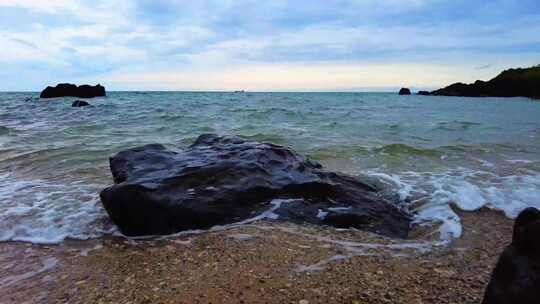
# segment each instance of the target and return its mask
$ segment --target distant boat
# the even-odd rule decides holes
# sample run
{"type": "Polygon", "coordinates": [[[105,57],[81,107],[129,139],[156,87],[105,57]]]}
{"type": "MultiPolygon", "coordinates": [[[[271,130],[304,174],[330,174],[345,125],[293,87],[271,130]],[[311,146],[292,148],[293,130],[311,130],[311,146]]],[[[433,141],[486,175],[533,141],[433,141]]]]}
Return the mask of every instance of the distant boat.
{"type": "Polygon", "coordinates": [[[243,90],[236,90],[238,91],[234,91],[234,93],[245,93],[245,91],[243,90]]]}

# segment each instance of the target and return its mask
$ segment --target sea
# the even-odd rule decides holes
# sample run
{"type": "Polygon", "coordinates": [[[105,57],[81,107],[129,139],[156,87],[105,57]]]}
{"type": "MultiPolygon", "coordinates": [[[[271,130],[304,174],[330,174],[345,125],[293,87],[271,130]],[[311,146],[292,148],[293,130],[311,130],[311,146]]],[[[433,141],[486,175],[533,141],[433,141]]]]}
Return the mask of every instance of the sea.
{"type": "Polygon", "coordinates": [[[485,207],[499,210],[512,219],[527,206],[540,207],[540,102],[525,98],[476,98],[425,96],[399,96],[394,93],[303,93],[201,92],[108,92],[107,97],[90,99],[91,106],[76,108],[70,106],[76,98],[39,99],[39,93],[4,93],[0,94],[0,241],[21,241],[35,243],[60,243],[67,239],[97,238],[119,232],[109,219],[99,200],[99,191],[113,183],[108,162],[110,156],[122,150],[150,143],[160,143],[172,149],[187,147],[201,134],[237,135],[247,139],[284,145],[321,163],[328,169],[355,175],[367,175],[378,178],[397,193],[413,216],[416,224],[437,227],[441,239],[450,240],[460,237],[462,230],[459,217],[455,210],[473,211],[485,207]]]}

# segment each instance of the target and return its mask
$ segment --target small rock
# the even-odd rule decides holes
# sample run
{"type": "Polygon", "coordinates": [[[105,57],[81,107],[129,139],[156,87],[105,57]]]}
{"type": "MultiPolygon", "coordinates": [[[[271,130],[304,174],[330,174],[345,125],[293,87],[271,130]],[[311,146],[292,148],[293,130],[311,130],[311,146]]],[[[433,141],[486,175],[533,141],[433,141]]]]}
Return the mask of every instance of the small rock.
{"type": "Polygon", "coordinates": [[[72,107],[82,107],[90,105],[88,102],[81,100],[77,100],[72,103],[72,107]]]}
{"type": "Polygon", "coordinates": [[[401,95],[411,95],[411,93],[410,89],[406,88],[401,88],[398,94],[401,95]]]}

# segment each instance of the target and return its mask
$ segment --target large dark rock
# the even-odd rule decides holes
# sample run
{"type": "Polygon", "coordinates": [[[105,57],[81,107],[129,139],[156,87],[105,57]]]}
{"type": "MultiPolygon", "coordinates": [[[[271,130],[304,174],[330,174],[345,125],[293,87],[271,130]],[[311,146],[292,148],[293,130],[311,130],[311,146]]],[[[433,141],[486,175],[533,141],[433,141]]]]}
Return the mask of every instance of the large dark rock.
{"type": "Polygon", "coordinates": [[[411,93],[410,89],[406,88],[401,88],[398,94],[401,95],[411,95],[411,93]]]}
{"type": "Polygon", "coordinates": [[[95,86],[85,85],[77,86],[72,84],[62,83],[64,84],[59,84],[55,87],[49,86],[42,91],[39,98],[46,98],[65,97],[70,96],[68,97],[90,98],[104,96],[106,95],[105,88],[99,84],[95,86]]]}
{"type": "Polygon", "coordinates": [[[341,227],[354,227],[394,237],[407,237],[411,218],[395,206],[394,201],[372,182],[345,175],[324,170],[322,166],[284,147],[270,144],[247,141],[237,137],[223,137],[207,134],[199,137],[194,144],[183,150],[171,151],[157,143],[120,152],[110,159],[110,165],[115,185],[104,189],[100,194],[101,200],[110,217],[123,233],[130,236],[174,233],[183,230],[208,228],[212,226],[237,222],[251,218],[277,205],[269,203],[275,199],[297,199],[282,203],[280,207],[273,211],[280,219],[341,227]]]}
{"type": "Polygon", "coordinates": [[[87,102],[82,100],[77,100],[72,103],[72,107],[81,107],[88,106],[91,105],[87,102]]]}
{"type": "Polygon", "coordinates": [[[540,65],[535,67],[524,69],[511,69],[504,71],[496,77],[487,82],[479,80],[472,84],[456,83],[444,88],[431,92],[432,95],[453,96],[478,97],[530,97],[532,98],[540,96],[540,65]]]}
{"type": "Polygon", "coordinates": [[[485,293],[483,304],[511,304],[515,303],[524,304],[535,304],[540,302],[540,211],[535,208],[528,208],[520,213],[514,224],[513,240],[511,244],[505,248],[496,265],[485,293]]]}

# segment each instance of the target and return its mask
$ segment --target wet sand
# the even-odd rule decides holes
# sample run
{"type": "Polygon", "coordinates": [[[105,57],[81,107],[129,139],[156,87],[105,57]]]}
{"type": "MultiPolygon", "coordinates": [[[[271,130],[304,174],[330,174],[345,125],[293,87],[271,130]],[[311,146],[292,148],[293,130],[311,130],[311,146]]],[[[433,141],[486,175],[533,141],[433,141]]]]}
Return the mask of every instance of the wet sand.
{"type": "Polygon", "coordinates": [[[220,231],[156,240],[136,241],[115,237],[84,241],[68,241],[60,245],[35,245],[14,242],[0,243],[0,303],[302,303],[479,303],[497,257],[511,238],[512,222],[497,211],[484,209],[474,212],[460,213],[464,230],[462,238],[443,246],[438,245],[433,230],[417,228],[410,240],[398,242],[365,232],[353,230],[342,231],[332,228],[267,221],[220,231]]]}

